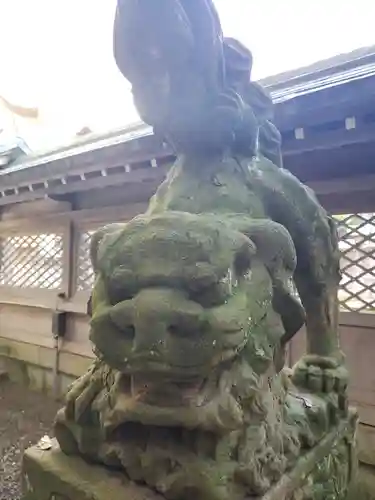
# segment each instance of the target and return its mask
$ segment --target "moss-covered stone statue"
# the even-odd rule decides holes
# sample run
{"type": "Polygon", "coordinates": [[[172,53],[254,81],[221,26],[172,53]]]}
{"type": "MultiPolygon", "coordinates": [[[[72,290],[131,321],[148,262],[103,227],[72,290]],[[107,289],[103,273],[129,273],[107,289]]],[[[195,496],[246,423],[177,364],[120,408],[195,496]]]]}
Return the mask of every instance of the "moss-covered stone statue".
{"type": "MultiPolygon", "coordinates": [[[[347,406],[347,376],[337,337],[337,291],[340,278],[338,245],[334,223],[310,191],[281,166],[280,135],[272,123],[272,104],[268,95],[250,79],[252,56],[237,40],[224,38],[211,0],[118,0],[114,34],[115,57],[120,70],[133,86],[134,99],[141,116],[176,149],[177,161],[149,204],[148,211],[126,224],[109,225],[93,236],[91,254],[96,277],[92,298],[91,338],[97,358],[88,373],[74,383],[56,420],[56,438],[63,453],[103,467],[130,483],[122,490],[97,487],[95,499],[165,498],[171,500],[242,500],[246,498],[331,500],[344,499],[355,470],[354,435],[356,416],[347,406]],[[309,351],[290,374],[283,368],[286,344],[305,324],[309,351]]],[[[26,456],[25,468],[28,484],[34,484],[26,456]]],[[[64,488],[56,492],[67,497],[65,477],[64,488]]]]}

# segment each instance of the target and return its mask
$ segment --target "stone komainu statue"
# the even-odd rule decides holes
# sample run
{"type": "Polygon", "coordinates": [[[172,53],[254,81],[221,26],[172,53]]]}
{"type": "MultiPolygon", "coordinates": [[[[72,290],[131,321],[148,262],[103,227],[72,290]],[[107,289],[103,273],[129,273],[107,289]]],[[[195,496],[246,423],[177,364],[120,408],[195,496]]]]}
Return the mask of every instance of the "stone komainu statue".
{"type": "Polygon", "coordinates": [[[340,435],[322,455],[325,439],[341,422],[350,421],[346,398],[347,375],[337,341],[337,291],[340,277],[338,244],[335,226],[312,192],[282,167],[279,133],[273,124],[271,98],[251,79],[252,55],[240,42],[223,36],[218,16],[211,0],[118,0],[114,31],[114,53],[120,71],[131,82],[135,103],[143,120],[174,147],[178,158],[152,199],[147,212],[126,224],[109,225],[94,235],[91,252],[96,278],[92,296],[91,338],[97,358],[88,373],[74,383],[56,420],[56,436],[63,451],[122,471],[129,478],[172,500],[237,500],[269,494],[268,498],[344,499],[351,476],[353,458],[350,441],[340,435]],[[283,370],[286,344],[304,324],[306,329],[308,352],[294,369],[290,379],[283,370]],[[301,470],[299,483],[285,474],[311,463],[301,470]]]}

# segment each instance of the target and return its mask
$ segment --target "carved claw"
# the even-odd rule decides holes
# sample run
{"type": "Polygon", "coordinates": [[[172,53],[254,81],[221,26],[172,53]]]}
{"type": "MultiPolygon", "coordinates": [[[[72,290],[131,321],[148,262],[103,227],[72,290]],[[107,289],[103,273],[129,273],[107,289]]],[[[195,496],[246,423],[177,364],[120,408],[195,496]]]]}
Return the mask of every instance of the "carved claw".
{"type": "Polygon", "coordinates": [[[66,402],[65,413],[67,418],[74,419],[75,417],[75,408],[76,402],[82,395],[86,393],[88,388],[90,385],[90,381],[92,374],[92,370],[90,370],[78,379],[76,381],[70,388],[66,396],[66,402]]]}
{"type": "Polygon", "coordinates": [[[293,383],[298,387],[309,390],[314,393],[334,393],[345,396],[348,384],[348,372],[341,360],[334,358],[306,355],[293,367],[292,379],[293,383]]]}
{"type": "Polygon", "coordinates": [[[73,383],[69,389],[66,396],[65,417],[69,420],[79,422],[82,417],[89,408],[96,395],[99,393],[102,387],[101,382],[102,364],[100,360],[95,360],[87,372],[73,383]]]}

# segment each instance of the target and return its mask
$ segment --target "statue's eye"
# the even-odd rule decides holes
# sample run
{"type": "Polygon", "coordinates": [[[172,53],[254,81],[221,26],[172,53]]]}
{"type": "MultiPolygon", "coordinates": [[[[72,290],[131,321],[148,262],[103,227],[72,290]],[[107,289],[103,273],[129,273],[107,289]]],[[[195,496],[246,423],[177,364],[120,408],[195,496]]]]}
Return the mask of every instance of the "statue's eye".
{"type": "Polygon", "coordinates": [[[230,298],[234,291],[237,285],[237,279],[235,273],[230,269],[228,269],[228,272],[216,283],[207,287],[203,288],[191,295],[191,299],[197,302],[204,307],[213,307],[218,306],[223,304],[230,298]]]}
{"type": "Polygon", "coordinates": [[[132,299],[136,293],[138,289],[136,281],[134,275],[130,270],[120,267],[114,271],[107,281],[107,285],[109,298],[112,305],[116,304],[123,301],[132,299]]]}
{"type": "Polygon", "coordinates": [[[121,329],[121,332],[123,336],[129,340],[133,340],[135,336],[135,329],[133,325],[129,325],[121,329]]]}
{"type": "Polygon", "coordinates": [[[189,330],[183,329],[176,325],[170,325],[168,329],[168,331],[171,336],[184,338],[188,338],[191,336],[191,332],[189,330]]]}
{"type": "Polygon", "coordinates": [[[213,286],[204,289],[191,295],[190,298],[205,308],[209,308],[218,305],[224,301],[220,299],[220,295],[216,289],[217,288],[213,286]]]}
{"type": "Polygon", "coordinates": [[[113,306],[119,303],[124,301],[131,300],[134,296],[135,295],[133,290],[125,288],[126,287],[121,288],[117,288],[113,287],[109,290],[109,296],[110,302],[113,306]]]}
{"type": "Polygon", "coordinates": [[[201,335],[201,330],[198,328],[187,328],[182,325],[169,325],[168,330],[169,334],[177,339],[189,339],[193,340],[199,338],[201,335]]]}

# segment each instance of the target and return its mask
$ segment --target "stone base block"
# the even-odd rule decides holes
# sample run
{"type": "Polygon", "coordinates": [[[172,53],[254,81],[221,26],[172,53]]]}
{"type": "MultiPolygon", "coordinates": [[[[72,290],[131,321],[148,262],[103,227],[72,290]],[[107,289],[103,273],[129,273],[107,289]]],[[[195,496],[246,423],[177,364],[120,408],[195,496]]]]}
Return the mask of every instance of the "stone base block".
{"type": "MultiPolygon", "coordinates": [[[[49,450],[44,450],[38,445],[26,451],[23,464],[24,500],[162,500],[165,498],[148,489],[128,481],[124,475],[86,462],[80,457],[64,455],[55,440],[49,450]]],[[[318,445],[300,457],[293,468],[281,478],[265,496],[257,500],[321,500],[325,499],[346,500],[349,487],[356,475],[357,462],[355,446],[356,417],[353,413],[349,419],[343,421],[320,441],[318,445]]]]}
{"type": "Polygon", "coordinates": [[[375,500],[375,467],[365,465],[361,465],[359,469],[358,478],[356,483],[352,487],[347,500],[375,500]]]}
{"type": "Polygon", "coordinates": [[[48,450],[43,450],[35,446],[26,451],[23,462],[23,489],[24,493],[23,500],[163,500],[162,497],[145,488],[135,485],[126,479],[124,475],[115,473],[103,467],[89,464],[79,457],[71,457],[62,453],[56,441],[52,441],[52,448],[48,450]]]}

